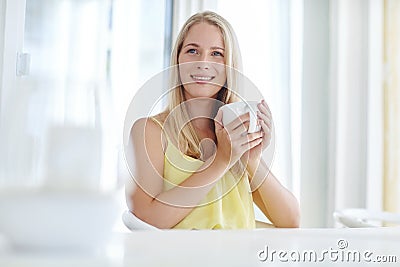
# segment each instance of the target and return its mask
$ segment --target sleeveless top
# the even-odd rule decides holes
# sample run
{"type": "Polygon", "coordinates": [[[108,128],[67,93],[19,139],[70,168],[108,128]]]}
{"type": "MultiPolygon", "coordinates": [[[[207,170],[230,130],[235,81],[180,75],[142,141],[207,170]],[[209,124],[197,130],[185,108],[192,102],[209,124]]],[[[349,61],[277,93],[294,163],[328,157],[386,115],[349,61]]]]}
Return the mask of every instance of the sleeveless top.
{"type": "MultiPolygon", "coordinates": [[[[217,181],[215,185],[204,198],[186,217],[173,227],[175,229],[255,229],[255,219],[252,195],[247,172],[240,177],[229,170],[226,174],[217,181]]],[[[167,137],[167,145],[164,158],[164,169],[163,173],[164,179],[164,190],[166,191],[181,183],[190,176],[204,164],[203,161],[183,154],[167,137]]],[[[153,117],[149,117],[162,128],[162,124],[153,117]]]]}

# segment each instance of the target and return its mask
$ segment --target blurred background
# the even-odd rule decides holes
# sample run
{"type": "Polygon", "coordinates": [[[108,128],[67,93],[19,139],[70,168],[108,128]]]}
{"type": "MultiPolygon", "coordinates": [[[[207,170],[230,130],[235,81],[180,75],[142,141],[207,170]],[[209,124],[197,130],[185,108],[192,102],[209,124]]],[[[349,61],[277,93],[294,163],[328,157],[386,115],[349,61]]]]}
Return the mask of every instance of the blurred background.
{"type": "MultiPolygon", "coordinates": [[[[122,150],[122,134],[125,115],[131,100],[139,88],[149,79],[168,67],[171,48],[181,26],[189,16],[199,11],[212,10],[225,17],[232,25],[238,37],[244,64],[244,74],[256,84],[272,110],[276,135],[276,152],[271,171],[299,198],[302,214],[301,227],[334,227],[333,211],[348,208],[362,208],[400,212],[400,50],[400,0],[250,0],[246,1],[214,0],[0,0],[0,188],[40,187],[81,189],[114,190],[122,186],[126,170],[122,150]]],[[[147,94],[161,94],[161,88],[155,88],[147,94]]]]}

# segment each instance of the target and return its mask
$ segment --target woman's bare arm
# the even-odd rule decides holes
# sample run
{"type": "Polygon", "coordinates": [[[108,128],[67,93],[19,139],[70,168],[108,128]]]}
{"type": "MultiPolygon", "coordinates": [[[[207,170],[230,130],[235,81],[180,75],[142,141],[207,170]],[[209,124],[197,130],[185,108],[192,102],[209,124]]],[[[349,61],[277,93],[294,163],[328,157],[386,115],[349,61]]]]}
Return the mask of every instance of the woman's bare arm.
{"type": "Polygon", "coordinates": [[[300,219],[300,211],[298,203],[293,194],[282,185],[268,168],[265,162],[261,159],[258,168],[248,168],[251,178],[251,185],[254,189],[253,193],[254,201],[272,223],[277,227],[289,228],[294,227],[299,227],[300,219]]]}
{"type": "Polygon", "coordinates": [[[216,183],[225,173],[240,157],[247,150],[257,145],[261,142],[259,134],[254,134],[248,139],[242,137],[242,132],[247,130],[245,127],[238,127],[248,115],[239,118],[226,130],[219,125],[216,125],[216,133],[219,145],[215,157],[212,157],[203,164],[206,168],[200,167],[201,171],[195,172],[179,185],[167,191],[163,190],[164,153],[162,148],[161,129],[156,123],[149,119],[140,119],[133,125],[131,133],[133,154],[133,166],[131,171],[135,181],[135,186],[127,186],[126,194],[127,204],[130,209],[137,217],[150,224],[159,228],[171,228],[178,223],[189,214],[192,209],[203,199],[216,183]],[[243,145],[244,140],[249,144],[243,145]],[[235,139],[231,144],[231,138],[235,139]]]}
{"type": "Polygon", "coordinates": [[[189,214],[192,209],[202,200],[211,189],[215,183],[225,172],[225,168],[223,164],[212,164],[203,171],[195,173],[178,186],[167,191],[163,191],[163,183],[164,153],[162,149],[161,128],[151,120],[141,119],[135,123],[132,129],[133,148],[134,152],[133,173],[135,186],[127,186],[126,195],[128,207],[140,219],[154,226],[162,229],[167,228],[171,228],[178,223],[189,214]]]}

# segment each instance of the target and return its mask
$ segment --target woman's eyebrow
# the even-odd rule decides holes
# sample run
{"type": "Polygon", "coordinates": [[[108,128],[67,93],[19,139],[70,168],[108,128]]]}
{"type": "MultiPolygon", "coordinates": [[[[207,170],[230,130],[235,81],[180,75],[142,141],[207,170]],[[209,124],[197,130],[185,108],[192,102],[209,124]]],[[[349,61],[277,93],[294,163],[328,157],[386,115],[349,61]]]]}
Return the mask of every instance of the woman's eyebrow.
{"type": "Polygon", "coordinates": [[[224,52],[224,48],[218,46],[214,46],[210,48],[212,49],[216,49],[223,50],[224,52]]]}
{"type": "Polygon", "coordinates": [[[191,46],[198,47],[200,46],[196,43],[189,43],[184,46],[184,47],[191,46]]]}
{"type": "MultiPolygon", "coordinates": [[[[191,46],[198,47],[196,48],[200,47],[200,45],[196,43],[189,43],[187,44],[183,47],[191,46]]],[[[224,50],[224,48],[217,46],[213,46],[209,48],[213,49],[217,49],[225,51],[224,50]]]]}

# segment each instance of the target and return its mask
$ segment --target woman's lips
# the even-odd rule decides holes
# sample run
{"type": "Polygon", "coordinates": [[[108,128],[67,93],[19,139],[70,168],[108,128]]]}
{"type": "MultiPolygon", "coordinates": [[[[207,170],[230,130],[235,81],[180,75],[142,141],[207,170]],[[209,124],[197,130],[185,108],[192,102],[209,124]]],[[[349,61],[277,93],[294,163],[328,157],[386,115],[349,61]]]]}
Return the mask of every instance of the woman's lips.
{"type": "Polygon", "coordinates": [[[215,78],[215,76],[211,76],[199,75],[190,75],[191,78],[197,83],[202,84],[207,83],[213,79],[215,78]]]}

